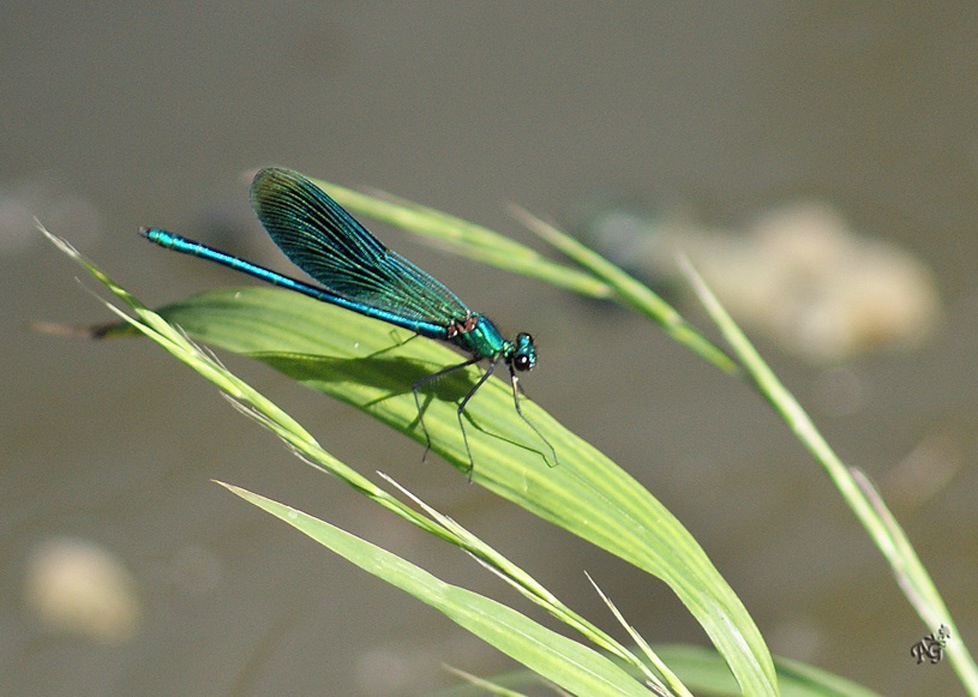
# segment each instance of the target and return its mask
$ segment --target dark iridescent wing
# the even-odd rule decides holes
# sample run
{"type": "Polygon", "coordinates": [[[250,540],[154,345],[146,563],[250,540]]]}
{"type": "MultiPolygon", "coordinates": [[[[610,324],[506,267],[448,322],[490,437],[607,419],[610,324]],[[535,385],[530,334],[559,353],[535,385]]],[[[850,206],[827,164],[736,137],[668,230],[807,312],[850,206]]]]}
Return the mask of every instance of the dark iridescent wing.
{"type": "Polygon", "coordinates": [[[263,225],[276,244],[291,261],[330,291],[356,303],[390,312],[408,319],[425,321],[446,325],[464,319],[469,313],[468,308],[447,287],[411,262],[385,246],[324,192],[300,173],[281,168],[266,168],[257,173],[251,187],[252,206],[263,225]]]}

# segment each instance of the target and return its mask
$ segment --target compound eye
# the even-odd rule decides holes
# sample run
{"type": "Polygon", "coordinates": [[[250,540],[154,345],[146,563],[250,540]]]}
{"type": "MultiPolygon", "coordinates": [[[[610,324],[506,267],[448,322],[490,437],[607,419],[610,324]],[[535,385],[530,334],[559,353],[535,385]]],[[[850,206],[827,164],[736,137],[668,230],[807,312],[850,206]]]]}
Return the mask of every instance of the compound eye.
{"type": "Polygon", "coordinates": [[[515,342],[512,346],[512,352],[510,362],[512,369],[519,371],[527,371],[532,369],[536,365],[537,357],[537,353],[531,336],[526,333],[521,333],[517,335],[515,342]]]}

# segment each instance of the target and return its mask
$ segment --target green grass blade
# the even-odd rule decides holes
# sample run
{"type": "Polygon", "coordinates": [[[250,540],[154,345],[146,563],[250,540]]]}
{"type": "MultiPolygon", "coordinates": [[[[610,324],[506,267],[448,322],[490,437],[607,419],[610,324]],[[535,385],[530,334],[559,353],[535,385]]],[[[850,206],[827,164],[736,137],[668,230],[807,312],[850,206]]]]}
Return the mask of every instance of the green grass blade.
{"type": "MultiPolygon", "coordinates": [[[[548,467],[543,457],[547,450],[515,412],[508,383],[492,378],[469,403],[465,414],[475,466],[473,480],[660,578],[669,585],[698,620],[729,663],[746,695],[776,694],[774,671],[767,648],[746,610],[689,533],[649,492],[601,453],[569,431],[529,400],[522,402],[526,415],[557,449],[561,466],[548,467]]],[[[159,313],[203,342],[257,358],[313,388],[354,405],[423,443],[410,385],[439,368],[459,362],[459,355],[441,344],[419,338],[399,344],[409,335],[391,330],[388,325],[279,289],[252,288],[205,293],[161,309],[159,313]]],[[[481,374],[477,367],[435,384],[433,393],[425,393],[425,421],[435,450],[462,471],[468,464],[456,419],[455,404],[481,374]]]]}
{"type": "Polygon", "coordinates": [[[674,308],[646,285],[577,240],[520,208],[514,206],[513,211],[531,230],[558,250],[572,259],[608,285],[618,302],[635,310],[660,325],[668,336],[706,360],[724,372],[735,375],[740,373],[740,367],[727,353],[713,343],[694,327],[674,308]]]}
{"type": "Polygon", "coordinates": [[[619,666],[598,652],[552,631],[501,603],[463,588],[445,582],[399,556],[307,514],[235,486],[221,484],[232,492],[280,519],[361,568],[408,593],[438,610],[458,624],[532,670],[575,694],[616,697],[622,695],[650,696],[651,692],[619,666]]]}
{"type": "Polygon", "coordinates": [[[772,406],[825,471],[848,505],[890,565],[905,594],[923,621],[927,631],[935,631],[941,623],[950,627],[952,638],[945,649],[959,678],[970,694],[978,694],[978,669],[937,588],[906,535],[866,476],[857,470],[846,466],[817,429],[808,415],[788,389],[781,382],[692,267],[686,262],[686,271],[701,301],[731,346],[759,392],[772,406]]]}

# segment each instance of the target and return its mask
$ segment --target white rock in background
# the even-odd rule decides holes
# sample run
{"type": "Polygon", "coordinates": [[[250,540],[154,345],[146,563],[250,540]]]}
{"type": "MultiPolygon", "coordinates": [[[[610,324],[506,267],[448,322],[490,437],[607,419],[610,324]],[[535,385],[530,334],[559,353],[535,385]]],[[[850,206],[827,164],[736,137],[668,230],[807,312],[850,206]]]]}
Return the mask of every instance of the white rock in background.
{"type": "Polygon", "coordinates": [[[120,642],[131,638],[137,630],[142,612],[135,579],[116,556],[92,542],[71,538],[54,538],[39,543],[28,558],[24,591],[25,605],[51,631],[69,633],[104,642],[120,642]]]}
{"type": "Polygon", "coordinates": [[[597,249],[657,288],[667,287],[675,292],[687,287],[676,262],[679,252],[686,254],[734,318],[750,333],[768,338],[787,351],[818,363],[838,363],[878,348],[916,345],[932,333],[944,314],[933,276],[926,265],[894,244],[854,233],[838,210],[824,203],[801,201],[770,210],[744,232],[705,229],[680,218],[649,218],[628,211],[608,212],[590,229],[591,241],[597,249]]]}
{"type": "Polygon", "coordinates": [[[826,204],[802,202],[778,208],[764,215],[739,241],[739,264],[729,265],[729,242],[712,249],[700,249],[701,257],[693,259],[720,298],[741,321],[781,344],[785,349],[818,362],[838,362],[884,346],[917,344],[932,332],[943,313],[937,289],[928,267],[892,243],[852,234],[840,213],[826,204]]]}

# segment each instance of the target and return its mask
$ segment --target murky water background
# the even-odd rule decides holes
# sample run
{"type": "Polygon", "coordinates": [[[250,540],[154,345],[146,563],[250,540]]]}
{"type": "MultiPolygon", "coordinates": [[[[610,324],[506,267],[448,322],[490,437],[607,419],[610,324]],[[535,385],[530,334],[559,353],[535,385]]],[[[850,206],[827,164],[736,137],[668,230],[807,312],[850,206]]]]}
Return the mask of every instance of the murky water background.
{"type": "MultiPolygon", "coordinates": [[[[241,283],[225,271],[156,250],[134,235],[139,225],[159,224],[278,263],[251,221],[242,170],[276,162],[337,182],[385,189],[529,240],[505,210],[508,201],[571,225],[607,199],[685,208],[710,225],[735,227],[788,198],[814,197],[837,206],[858,230],[898,244],[933,269],[948,314],[935,337],[914,352],[878,352],[836,367],[812,366],[763,343],[762,348],[844,458],[877,480],[974,647],[978,548],[975,537],[978,299],[973,271],[978,258],[977,11],[967,3],[904,9],[727,4],[716,8],[586,3],[365,5],[354,3],[142,7],[119,3],[69,9],[56,3],[8,3],[0,29],[0,331],[0,693],[13,695],[416,694],[453,682],[440,668],[443,661],[481,675],[507,669],[511,663],[429,610],[338,560],[212,485],[210,478],[232,481],[324,516],[470,587],[510,597],[469,559],[420,536],[295,460],[272,437],[239,416],[214,390],[147,342],[92,343],[32,334],[29,321],[96,322],[107,317],[72,264],[30,230],[34,213],[148,303],[159,304],[202,288],[241,283]],[[49,630],[24,601],[24,580],[38,546],[63,536],[92,542],[116,555],[134,581],[141,611],[130,639],[108,644],[49,630]]],[[[531,329],[541,345],[541,366],[524,382],[534,399],[633,473],[687,525],[746,604],[774,652],[820,665],[889,695],[957,694],[950,665],[915,666],[908,648],[928,632],[907,606],[887,567],[822,474],[758,398],[624,313],[608,312],[546,287],[415,246],[405,235],[374,225],[375,230],[508,330],[531,329]]],[[[303,421],[335,454],[365,471],[384,470],[500,547],[585,614],[613,626],[580,570],[587,569],[649,640],[706,641],[696,624],[661,584],[492,498],[438,460],[420,464],[420,448],[355,412],[295,387],[269,370],[231,357],[228,362],[303,421]]]]}

